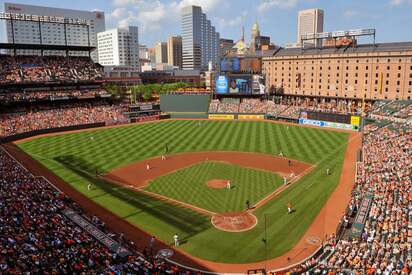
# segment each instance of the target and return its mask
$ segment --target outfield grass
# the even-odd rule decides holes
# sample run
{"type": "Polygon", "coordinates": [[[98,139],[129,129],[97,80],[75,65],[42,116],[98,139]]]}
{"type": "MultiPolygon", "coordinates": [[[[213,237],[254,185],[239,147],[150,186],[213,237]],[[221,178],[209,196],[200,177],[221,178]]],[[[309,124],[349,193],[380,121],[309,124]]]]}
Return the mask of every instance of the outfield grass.
{"type": "Polygon", "coordinates": [[[58,175],[88,197],[121,217],[171,244],[173,234],[178,233],[185,242],[180,248],[194,255],[208,260],[231,263],[257,262],[265,258],[264,249],[261,240],[264,235],[264,219],[267,218],[268,258],[281,255],[294,246],[306,230],[337,185],[341,171],[348,134],[294,126],[264,122],[236,121],[203,121],[199,127],[197,121],[183,120],[131,125],[124,127],[112,128],[39,138],[18,144],[23,149],[58,175]],[[173,206],[138,193],[119,188],[109,183],[94,178],[95,171],[104,172],[134,162],[163,154],[166,142],[172,153],[199,151],[240,151],[276,154],[282,151],[284,156],[317,165],[314,170],[277,197],[260,208],[255,213],[259,222],[253,230],[239,233],[230,233],[217,230],[211,226],[209,218],[182,207],[173,206]],[[290,200],[297,211],[292,215],[287,215],[286,205],[290,200]],[[91,181],[96,187],[92,192],[87,192],[87,185],[91,181]],[[326,166],[333,171],[331,176],[325,177],[326,166]]]}
{"type": "Polygon", "coordinates": [[[282,183],[281,177],[274,173],[247,168],[236,165],[232,165],[220,162],[206,161],[157,178],[144,188],[145,190],[156,193],[208,210],[218,213],[241,211],[245,210],[245,203],[248,199],[252,205],[271,193],[279,187],[282,183]],[[231,180],[231,191],[225,188],[221,189],[216,189],[208,187],[206,182],[213,179],[218,179],[231,180]]]}

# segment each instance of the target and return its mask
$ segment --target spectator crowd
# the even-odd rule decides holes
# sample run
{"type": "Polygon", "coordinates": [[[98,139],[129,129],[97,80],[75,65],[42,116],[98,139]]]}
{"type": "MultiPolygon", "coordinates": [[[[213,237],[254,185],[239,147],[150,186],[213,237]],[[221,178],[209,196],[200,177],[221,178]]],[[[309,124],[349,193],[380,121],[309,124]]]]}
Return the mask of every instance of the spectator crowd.
{"type": "Polygon", "coordinates": [[[0,84],[30,83],[56,81],[68,82],[87,81],[101,79],[103,76],[103,70],[98,66],[88,57],[82,57],[72,56],[68,57],[60,56],[20,56],[0,55],[0,84]]]}
{"type": "Polygon", "coordinates": [[[170,264],[155,256],[146,257],[137,251],[134,243],[128,240],[121,234],[116,234],[107,230],[106,226],[97,216],[86,216],[78,205],[73,202],[66,196],[51,185],[43,177],[35,177],[0,148],[0,274],[145,274],[196,274],[170,264]],[[73,210],[102,232],[120,243],[130,251],[132,255],[122,258],[64,215],[62,211],[68,209],[73,210]]]}
{"type": "Polygon", "coordinates": [[[73,103],[54,109],[29,109],[16,113],[0,114],[0,136],[7,136],[36,130],[69,126],[103,122],[109,122],[113,123],[125,121],[126,119],[122,105],[110,105],[104,102],[98,102],[91,103],[73,103]]]}
{"type": "Polygon", "coordinates": [[[266,114],[277,117],[282,117],[295,119],[299,118],[302,111],[324,112],[342,114],[358,114],[362,113],[363,109],[366,111],[370,109],[370,104],[363,104],[359,101],[328,99],[330,100],[323,99],[296,97],[285,96],[270,100],[266,99],[245,98],[241,99],[228,98],[220,99],[215,99],[210,102],[209,112],[214,113],[259,113],[266,114]]]}
{"type": "Polygon", "coordinates": [[[17,102],[49,100],[53,100],[65,98],[69,99],[74,98],[79,98],[103,96],[109,95],[106,90],[98,88],[99,89],[80,89],[60,90],[46,91],[42,90],[38,91],[33,91],[11,92],[6,92],[0,93],[0,103],[2,104],[6,103],[17,102]]]}
{"type": "Polygon", "coordinates": [[[412,157],[412,129],[407,124],[388,124],[382,127],[371,124],[366,127],[366,136],[364,137],[363,148],[364,159],[358,167],[357,178],[348,209],[342,220],[347,231],[343,238],[339,239],[331,238],[326,241],[330,254],[324,259],[310,259],[306,262],[296,267],[292,271],[299,273],[310,270],[313,274],[334,274],[341,272],[356,272],[360,274],[411,274],[412,266],[412,169],[411,161],[412,157]],[[352,237],[348,234],[351,227],[350,216],[355,216],[359,210],[361,202],[366,195],[372,195],[372,201],[370,209],[366,216],[364,227],[359,238],[352,237]]]}

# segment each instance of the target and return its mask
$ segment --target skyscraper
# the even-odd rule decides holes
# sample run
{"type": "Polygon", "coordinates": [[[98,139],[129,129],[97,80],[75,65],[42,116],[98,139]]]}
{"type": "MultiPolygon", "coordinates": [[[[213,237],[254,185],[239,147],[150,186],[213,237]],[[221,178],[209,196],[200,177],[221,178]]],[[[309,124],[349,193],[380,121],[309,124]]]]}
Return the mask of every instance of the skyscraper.
{"type": "Polygon", "coordinates": [[[155,47],[155,57],[156,63],[168,63],[168,56],[167,43],[165,42],[158,42],[155,47]]]}
{"type": "Polygon", "coordinates": [[[134,26],[130,26],[127,28],[117,28],[98,33],[97,37],[98,41],[99,59],[99,63],[104,66],[120,66],[129,67],[138,70],[139,68],[139,55],[138,32],[138,27],[134,26]]]}
{"type": "Polygon", "coordinates": [[[180,36],[170,36],[168,40],[167,47],[168,64],[174,66],[178,66],[180,70],[182,67],[182,37],[180,36]]]}
{"type": "Polygon", "coordinates": [[[183,62],[182,66],[184,70],[191,70],[196,69],[203,70],[207,70],[209,61],[211,61],[214,66],[217,66],[219,58],[219,41],[220,37],[218,32],[216,32],[215,28],[207,18],[206,14],[203,13],[201,7],[197,6],[188,6],[183,8],[181,12],[182,44],[182,52],[183,62]]]}
{"type": "MultiPolygon", "coordinates": [[[[105,30],[105,21],[104,12],[100,11],[86,11],[66,9],[10,3],[4,3],[4,11],[8,13],[25,14],[29,15],[61,17],[69,19],[81,19],[85,20],[89,23],[89,27],[74,25],[55,24],[49,23],[39,24],[38,22],[26,21],[13,21],[13,33],[12,30],[12,24],[9,20],[6,24],[7,42],[11,43],[32,44],[41,44],[62,45],[83,46],[93,46],[97,47],[97,33],[105,30]]],[[[98,60],[98,51],[96,50],[91,53],[92,58],[96,63],[98,60]]],[[[26,50],[23,54],[35,54],[26,50]]]]}
{"type": "MultiPolygon", "coordinates": [[[[323,32],[324,16],[324,11],[320,9],[307,9],[309,10],[305,10],[299,11],[298,16],[298,21],[297,40],[297,44],[301,44],[301,36],[304,34],[310,34],[323,32]]],[[[308,40],[303,43],[310,43],[314,44],[317,42],[308,40]]]]}

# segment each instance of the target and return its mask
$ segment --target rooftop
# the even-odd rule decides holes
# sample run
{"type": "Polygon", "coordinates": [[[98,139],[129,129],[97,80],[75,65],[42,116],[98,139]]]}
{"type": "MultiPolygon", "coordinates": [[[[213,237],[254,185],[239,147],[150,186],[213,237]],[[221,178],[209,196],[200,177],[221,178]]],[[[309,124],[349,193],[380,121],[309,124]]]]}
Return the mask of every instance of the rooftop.
{"type": "Polygon", "coordinates": [[[278,51],[273,54],[274,57],[287,56],[310,55],[336,54],[360,53],[381,52],[385,52],[392,51],[390,52],[412,51],[412,42],[393,42],[391,43],[362,44],[354,46],[347,47],[343,46],[337,47],[310,48],[282,48],[278,51]]]}

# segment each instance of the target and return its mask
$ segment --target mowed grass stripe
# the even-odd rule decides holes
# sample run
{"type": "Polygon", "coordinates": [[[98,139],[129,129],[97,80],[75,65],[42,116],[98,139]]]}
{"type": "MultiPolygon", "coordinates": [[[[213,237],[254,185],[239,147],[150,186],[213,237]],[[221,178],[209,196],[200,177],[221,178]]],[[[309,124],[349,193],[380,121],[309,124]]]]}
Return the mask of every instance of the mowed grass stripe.
{"type": "Polygon", "coordinates": [[[274,191],[282,182],[280,177],[273,173],[246,168],[236,165],[232,165],[220,162],[207,161],[202,163],[194,165],[188,168],[184,168],[170,174],[159,177],[151,182],[145,189],[145,190],[167,196],[179,201],[191,204],[204,209],[219,213],[244,210],[246,200],[255,203],[274,191]],[[224,189],[216,189],[208,187],[206,182],[213,179],[231,180],[233,187],[231,190],[224,189]]]}
{"type": "MultiPolygon", "coordinates": [[[[338,183],[348,134],[289,125],[289,134],[284,124],[250,121],[202,121],[202,126],[198,126],[196,121],[165,121],[156,123],[139,124],[107,129],[39,138],[18,145],[25,150],[86,196],[114,213],[165,241],[171,243],[173,234],[178,233],[186,242],[180,248],[193,255],[208,260],[231,263],[241,263],[261,261],[265,258],[261,242],[264,232],[263,224],[264,216],[268,216],[268,257],[275,257],[288,251],[301,237],[338,183]],[[93,178],[83,171],[103,170],[107,171],[133,162],[161,155],[167,142],[172,154],[193,151],[214,151],[218,150],[260,152],[273,155],[281,150],[286,157],[290,157],[317,165],[314,170],[291,187],[255,212],[259,222],[253,230],[234,234],[220,231],[213,228],[210,223],[210,219],[189,209],[174,206],[129,190],[115,188],[107,182],[96,183],[93,178]],[[292,215],[287,215],[286,204],[290,199],[298,211],[292,215]],[[75,165],[58,161],[61,157],[73,156],[75,165]],[[332,175],[325,178],[325,170],[329,166],[332,170],[332,175]],[[87,191],[87,185],[90,181],[95,187],[91,192],[87,191]],[[323,147],[316,144],[322,143],[323,147]]],[[[270,181],[268,177],[251,173],[245,173],[243,169],[232,173],[225,168],[219,170],[219,176],[234,177],[234,186],[238,178],[248,183],[241,188],[236,195],[224,193],[220,198],[200,191],[194,186],[180,189],[178,195],[201,204],[212,207],[219,207],[225,211],[244,208],[246,199],[252,199],[270,189],[269,185],[261,185],[257,183],[270,181]]],[[[182,179],[170,180],[176,186],[192,183],[193,178],[211,176],[200,169],[195,169],[182,179]]],[[[171,186],[163,185],[160,192],[175,192],[171,186]]]]}

